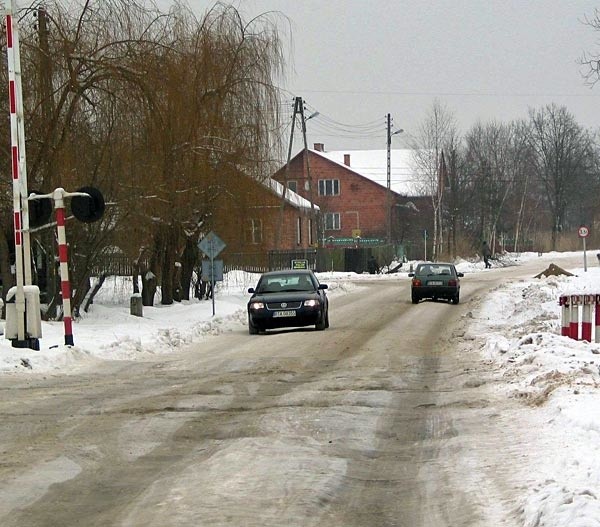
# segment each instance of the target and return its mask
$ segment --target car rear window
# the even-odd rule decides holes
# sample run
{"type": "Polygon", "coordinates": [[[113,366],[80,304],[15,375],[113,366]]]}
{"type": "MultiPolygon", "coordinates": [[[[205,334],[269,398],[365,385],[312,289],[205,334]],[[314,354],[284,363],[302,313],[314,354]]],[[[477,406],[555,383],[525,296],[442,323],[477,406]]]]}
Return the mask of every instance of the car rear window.
{"type": "Polygon", "coordinates": [[[446,275],[454,275],[454,273],[451,266],[445,265],[437,265],[427,265],[420,267],[417,272],[418,274],[431,276],[446,275]]]}

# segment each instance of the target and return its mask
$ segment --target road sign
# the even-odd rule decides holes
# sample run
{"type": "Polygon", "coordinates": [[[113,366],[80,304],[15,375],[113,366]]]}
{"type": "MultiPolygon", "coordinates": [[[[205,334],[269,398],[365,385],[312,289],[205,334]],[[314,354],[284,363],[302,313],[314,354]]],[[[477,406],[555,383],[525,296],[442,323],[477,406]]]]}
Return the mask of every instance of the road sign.
{"type": "Polygon", "coordinates": [[[292,269],[297,270],[304,270],[309,269],[309,263],[308,259],[292,259],[291,264],[292,262],[292,269]]]}
{"type": "Polygon", "coordinates": [[[201,279],[207,282],[223,281],[223,260],[203,260],[202,263],[201,275],[201,279]]]}
{"type": "Polygon", "coordinates": [[[211,230],[198,244],[199,249],[208,257],[212,259],[216,257],[227,245],[217,236],[218,235],[211,230]]]}
{"type": "Polygon", "coordinates": [[[578,233],[579,237],[584,238],[589,236],[589,231],[588,227],[584,226],[580,226],[578,230],[578,233]]]}

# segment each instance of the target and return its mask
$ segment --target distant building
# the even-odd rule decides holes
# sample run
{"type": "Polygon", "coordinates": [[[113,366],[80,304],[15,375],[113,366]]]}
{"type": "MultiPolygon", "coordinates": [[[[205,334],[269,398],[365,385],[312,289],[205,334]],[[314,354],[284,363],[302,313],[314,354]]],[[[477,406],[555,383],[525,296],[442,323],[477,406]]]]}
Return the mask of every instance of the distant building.
{"type": "Polygon", "coordinates": [[[306,199],[319,205],[321,221],[319,231],[321,245],[348,246],[359,244],[365,246],[391,243],[395,245],[416,246],[422,243],[424,231],[428,229],[432,219],[430,198],[419,189],[419,182],[412,167],[412,150],[391,150],[391,191],[387,189],[387,150],[326,152],[322,143],[316,143],[313,150],[299,152],[290,162],[287,172],[284,165],[272,177],[306,199]],[[309,171],[312,182],[312,190],[309,184],[309,171]]]}
{"type": "Polygon", "coordinates": [[[239,173],[239,183],[231,182],[236,192],[222,193],[220,206],[216,208],[207,224],[207,228],[214,230],[228,244],[225,253],[262,253],[276,249],[285,250],[311,249],[316,244],[314,223],[318,221],[319,207],[288,188],[284,198],[284,186],[271,179],[261,182],[239,173]]]}

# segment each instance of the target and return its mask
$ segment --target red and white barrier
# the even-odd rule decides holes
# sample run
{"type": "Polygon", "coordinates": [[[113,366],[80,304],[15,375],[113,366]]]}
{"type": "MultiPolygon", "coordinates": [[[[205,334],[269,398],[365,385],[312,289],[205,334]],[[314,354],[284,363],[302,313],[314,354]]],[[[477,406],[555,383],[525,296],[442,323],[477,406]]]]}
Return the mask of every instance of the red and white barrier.
{"type": "Polygon", "coordinates": [[[594,325],[595,342],[600,342],[600,295],[596,294],[586,294],[584,295],[563,295],[559,297],[559,304],[561,307],[561,335],[570,337],[571,339],[592,342],[592,325],[594,325]],[[592,324],[592,313],[594,310],[594,324],[592,324]]]}
{"type": "Polygon", "coordinates": [[[72,327],[71,302],[71,293],[68,266],[68,248],[66,240],[65,221],[65,212],[64,197],[66,193],[62,188],[57,188],[54,193],[55,210],[57,227],[58,247],[60,270],[62,300],[63,306],[63,316],[65,345],[74,346],[72,327]]]}
{"type": "Polygon", "coordinates": [[[570,296],[561,296],[559,299],[559,304],[561,307],[561,336],[570,336],[570,296]]]}
{"type": "Polygon", "coordinates": [[[598,307],[600,304],[600,295],[596,295],[596,301],[595,306],[596,304],[595,315],[595,342],[598,343],[600,342],[600,310],[598,307]]]}

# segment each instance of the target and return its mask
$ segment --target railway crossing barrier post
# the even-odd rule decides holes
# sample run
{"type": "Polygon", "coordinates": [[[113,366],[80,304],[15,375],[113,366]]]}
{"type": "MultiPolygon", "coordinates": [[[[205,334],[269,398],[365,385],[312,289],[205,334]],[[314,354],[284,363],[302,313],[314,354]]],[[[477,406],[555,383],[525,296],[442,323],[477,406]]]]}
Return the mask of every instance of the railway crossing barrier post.
{"type": "Polygon", "coordinates": [[[600,343],[600,294],[574,294],[572,295],[561,295],[559,298],[559,304],[561,307],[561,335],[576,340],[580,340],[592,342],[592,324],[594,327],[594,342],[600,343]],[[581,307],[581,317],[580,314],[580,305],[581,307]]]}

